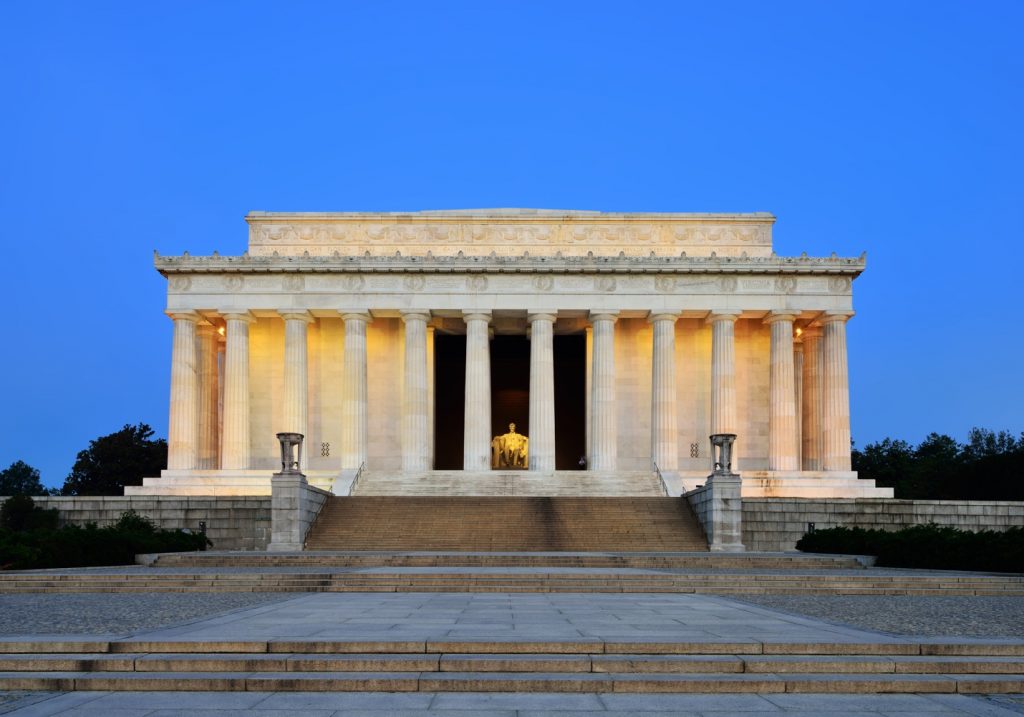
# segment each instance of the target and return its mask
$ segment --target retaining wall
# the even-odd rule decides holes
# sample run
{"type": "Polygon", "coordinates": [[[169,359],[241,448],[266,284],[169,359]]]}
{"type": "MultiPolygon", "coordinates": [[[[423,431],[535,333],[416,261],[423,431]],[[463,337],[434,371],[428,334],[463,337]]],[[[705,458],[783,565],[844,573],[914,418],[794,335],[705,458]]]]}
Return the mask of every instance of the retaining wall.
{"type": "Polygon", "coordinates": [[[748,551],[794,551],[796,541],[803,536],[812,521],[817,529],[841,526],[893,530],[914,525],[933,523],[968,530],[1004,530],[1011,527],[1024,525],[1024,502],[992,501],[941,501],[935,500],[748,498],[743,500],[743,543],[748,551]]]}
{"type": "Polygon", "coordinates": [[[127,496],[123,497],[97,496],[93,497],[33,497],[36,504],[42,507],[59,509],[61,524],[83,525],[91,521],[101,526],[113,523],[128,509],[151,519],[164,529],[186,528],[193,531],[199,531],[201,521],[206,523],[206,532],[215,550],[265,550],[271,535],[271,497],[190,497],[168,496],[127,496]]]}

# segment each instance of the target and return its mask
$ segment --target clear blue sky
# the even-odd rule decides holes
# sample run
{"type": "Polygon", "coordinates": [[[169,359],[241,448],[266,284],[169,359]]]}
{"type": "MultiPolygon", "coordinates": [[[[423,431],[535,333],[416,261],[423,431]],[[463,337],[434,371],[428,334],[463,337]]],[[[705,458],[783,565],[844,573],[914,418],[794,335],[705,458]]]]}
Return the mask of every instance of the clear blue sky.
{"type": "Polygon", "coordinates": [[[963,438],[971,425],[1024,430],[1020,272],[1024,255],[1024,3],[1018,2],[589,2],[347,2],[3,2],[0,6],[0,275],[5,329],[0,361],[0,468],[19,458],[42,469],[44,482],[58,486],[89,439],[144,420],[166,436],[171,323],[164,315],[165,281],[152,269],[152,253],[239,253],[245,249],[247,210],[388,210],[512,206],[634,211],[771,211],[778,216],[774,237],[779,254],[868,254],[868,270],[855,284],[856,316],[849,331],[854,439],[861,445],[889,435],[916,441],[932,430],[963,438]]]}

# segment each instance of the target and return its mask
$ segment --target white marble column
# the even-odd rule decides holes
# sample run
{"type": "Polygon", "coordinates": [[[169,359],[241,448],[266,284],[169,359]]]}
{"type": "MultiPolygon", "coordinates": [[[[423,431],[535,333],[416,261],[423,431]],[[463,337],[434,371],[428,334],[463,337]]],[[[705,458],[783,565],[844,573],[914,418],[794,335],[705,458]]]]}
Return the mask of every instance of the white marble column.
{"type": "Polygon", "coordinates": [[[827,313],[818,320],[823,326],[822,349],[823,379],[822,383],[823,405],[822,417],[823,427],[823,471],[851,471],[849,391],[846,333],[846,322],[853,313],[847,312],[827,313]]]}
{"type": "MultiPolygon", "coordinates": [[[[736,404],[736,379],[734,325],[740,314],[739,310],[713,311],[706,320],[712,325],[711,409],[711,434],[731,433],[736,434],[738,428],[736,404]]],[[[732,459],[732,470],[737,472],[738,464],[737,455],[734,448],[732,459]]],[[[744,437],[738,436],[737,443],[741,442],[744,437]]]]}
{"type": "Polygon", "coordinates": [[[489,332],[490,312],[464,311],[463,315],[467,328],[464,434],[464,470],[490,470],[491,414],[491,381],[489,347],[489,332]]]}
{"type": "Polygon", "coordinates": [[[768,469],[775,471],[798,471],[796,390],[794,383],[794,356],[793,329],[794,313],[778,310],[769,314],[764,321],[770,325],[770,376],[769,399],[769,446],[768,469]]]}
{"type": "Polygon", "coordinates": [[[404,370],[401,427],[402,471],[426,471],[430,469],[428,444],[429,436],[428,365],[427,354],[427,323],[430,313],[410,311],[401,314],[405,329],[404,370]]]}
{"type": "Polygon", "coordinates": [[[588,463],[589,470],[600,471],[614,471],[617,466],[617,430],[614,340],[615,325],[618,312],[590,312],[590,321],[593,328],[593,360],[591,374],[591,453],[588,463]]]}
{"type": "Polygon", "coordinates": [[[368,412],[367,325],[373,318],[366,312],[347,312],[342,314],[344,325],[343,385],[341,466],[343,470],[357,470],[366,462],[368,453],[368,412]]]}
{"type": "Polygon", "coordinates": [[[429,470],[434,469],[435,451],[435,374],[434,345],[435,331],[434,327],[427,325],[426,345],[427,365],[427,396],[428,436],[427,440],[428,458],[427,465],[429,470]]]}
{"type": "Polygon", "coordinates": [[[675,328],[679,313],[652,312],[648,319],[653,327],[652,374],[651,456],[655,465],[662,471],[676,471],[678,466],[677,398],[676,391],[675,328]]]}
{"type": "Polygon", "coordinates": [[[591,405],[592,397],[593,342],[593,327],[588,325],[585,329],[585,452],[584,454],[589,468],[589,460],[592,453],[591,449],[592,441],[592,409],[591,405]]]}
{"type": "Polygon", "coordinates": [[[202,318],[194,310],[169,313],[174,322],[173,333],[170,403],[168,434],[168,470],[190,470],[198,468],[200,380],[197,362],[197,323],[202,318]]]}
{"type": "Polygon", "coordinates": [[[802,437],[803,393],[803,363],[804,359],[803,346],[801,338],[801,330],[797,329],[794,344],[794,372],[796,423],[797,462],[798,470],[802,470],[803,441],[802,437]]]}
{"type": "Polygon", "coordinates": [[[529,405],[529,469],[533,471],[551,472],[555,470],[555,405],[553,351],[553,329],[557,311],[551,310],[528,314],[531,334],[529,405]]]}
{"type": "Polygon", "coordinates": [[[308,311],[280,311],[279,313],[285,324],[285,343],[284,354],[282,423],[279,432],[293,432],[302,434],[305,438],[300,469],[305,469],[308,465],[308,458],[311,448],[307,429],[308,413],[308,325],[314,320],[308,311]]]}
{"type": "Polygon", "coordinates": [[[223,448],[221,469],[248,469],[250,461],[250,405],[249,382],[249,325],[255,320],[249,312],[223,313],[226,324],[226,341],[224,389],[223,448]]]}
{"type": "Polygon", "coordinates": [[[802,414],[802,469],[806,471],[823,471],[822,452],[822,382],[823,372],[821,344],[822,330],[817,326],[809,326],[804,329],[802,336],[803,347],[802,414]]]}
{"type": "Polygon", "coordinates": [[[219,465],[219,408],[220,398],[218,354],[219,336],[214,326],[206,321],[198,326],[199,345],[198,350],[199,382],[200,386],[199,413],[198,468],[208,470],[217,469],[219,465]]]}

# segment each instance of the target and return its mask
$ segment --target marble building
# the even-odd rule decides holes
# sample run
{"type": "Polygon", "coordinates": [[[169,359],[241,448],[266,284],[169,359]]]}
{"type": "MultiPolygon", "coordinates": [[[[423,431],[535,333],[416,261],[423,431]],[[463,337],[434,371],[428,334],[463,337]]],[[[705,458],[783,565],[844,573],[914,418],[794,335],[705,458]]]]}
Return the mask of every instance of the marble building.
{"type": "Polygon", "coordinates": [[[736,464],[746,497],[891,497],[891,491],[857,479],[850,466],[850,421],[846,325],[853,315],[852,282],[865,268],[865,258],[778,256],[772,251],[772,214],[625,213],[513,209],[390,213],[248,213],[248,251],[236,256],[155,256],[155,267],[168,281],[167,314],[173,321],[168,467],[163,473],[125,491],[135,495],[266,495],[279,460],[275,433],[289,431],[306,435],[303,469],[311,484],[344,494],[361,471],[418,476],[424,480],[462,470],[467,478],[492,470],[492,442],[514,422],[530,444],[526,466],[517,475],[541,487],[548,480],[600,493],[600,477],[657,474],[673,495],[702,483],[710,471],[709,433],[736,433],[736,464]]]}

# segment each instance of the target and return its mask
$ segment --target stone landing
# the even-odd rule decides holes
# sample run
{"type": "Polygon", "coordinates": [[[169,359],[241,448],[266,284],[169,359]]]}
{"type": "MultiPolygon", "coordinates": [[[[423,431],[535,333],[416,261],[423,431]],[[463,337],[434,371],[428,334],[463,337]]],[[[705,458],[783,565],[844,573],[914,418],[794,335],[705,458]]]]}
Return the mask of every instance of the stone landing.
{"type": "Polygon", "coordinates": [[[664,484],[655,472],[623,472],[558,471],[544,473],[520,470],[507,471],[430,471],[414,473],[409,472],[365,471],[351,490],[353,496],[466,496],[525,497],[663,497],[667,495],[664,484]]]}

